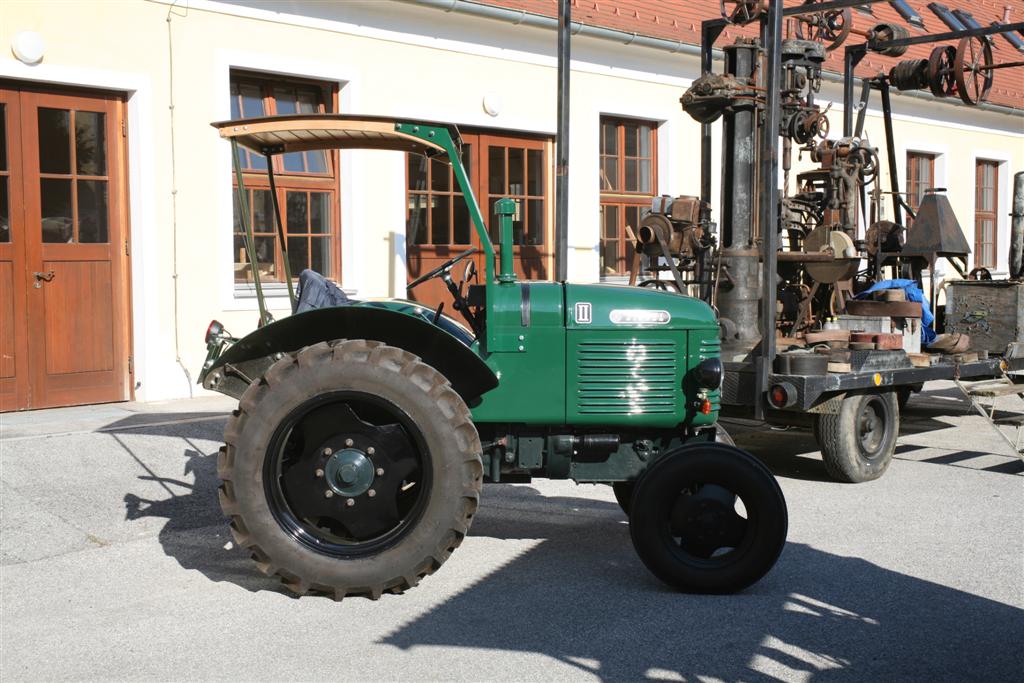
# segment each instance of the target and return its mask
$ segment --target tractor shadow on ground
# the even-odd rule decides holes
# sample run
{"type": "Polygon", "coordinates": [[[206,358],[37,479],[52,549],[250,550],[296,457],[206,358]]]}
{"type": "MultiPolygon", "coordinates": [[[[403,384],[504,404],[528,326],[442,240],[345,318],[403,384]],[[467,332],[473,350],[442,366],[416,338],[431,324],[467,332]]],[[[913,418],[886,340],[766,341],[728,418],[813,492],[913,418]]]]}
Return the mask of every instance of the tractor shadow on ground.
{"type": "MultiPolygon", "coordinates": [[[[198,441],[221,442],[226,416],[181,414],[177,415],[162,415],[160,420],[148,421],[134,417],[105,427],[101,431],[111,434],[142,469],[139,480],[146,483],[149,491],[155,482],[163,491],[162,497],[142,496],[134,492],[127,492],[123,498],[126,521],[150,517],[167,519],[157,536],[165,553],[186,569],[199,571],[214,582],[228,581],[253,592],[263,590],[280,591],[280,583],[258,573],[249,557],[234,546],[227,521],[218,504],[217,450],[200,448],[198,441]],[[120,438],[120,434],[146,434],[183,439],[188,446],[182,453],[179,476],[160,476],[120,438]]],[[[178,468],[179,464],[160,464],[163,471],[178,468]]]]}
{"type": "Polygon", "coordinates": [[[545,497],[529,486],[488,486],[470,536],[500,539],[539,539],[533,547],[431,611],[396,629],[380,641],[404,649],[426,646],[468,648],[542,654],[604,680],[696,680],[701,676],[722,680],[806,680],[814,677],[856,680],[929,680],[1014,678],[1023,668],[1024,654],[1005,644],[1024,637],[1024,610],[888,570],[861,559],[839,556],[790,542],[775,567],[763,580],[736,596],[685,595],[667,589],[649,574],[633,552],[623,513],[611,502],[545,497]]]}

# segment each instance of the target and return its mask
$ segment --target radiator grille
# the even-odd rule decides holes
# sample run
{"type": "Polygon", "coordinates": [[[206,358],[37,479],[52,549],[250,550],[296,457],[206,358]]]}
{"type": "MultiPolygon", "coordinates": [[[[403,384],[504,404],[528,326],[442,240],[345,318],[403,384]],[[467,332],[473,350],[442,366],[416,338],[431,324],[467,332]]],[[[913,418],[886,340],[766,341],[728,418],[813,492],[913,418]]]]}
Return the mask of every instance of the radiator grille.
{"type": "Polygon", "coordinates": [[[582,414],[663,414],[675,412],[677,392],[676,345],[674,341],[621,341],[581,342],[577,348],[577,413],[582,414]]]}

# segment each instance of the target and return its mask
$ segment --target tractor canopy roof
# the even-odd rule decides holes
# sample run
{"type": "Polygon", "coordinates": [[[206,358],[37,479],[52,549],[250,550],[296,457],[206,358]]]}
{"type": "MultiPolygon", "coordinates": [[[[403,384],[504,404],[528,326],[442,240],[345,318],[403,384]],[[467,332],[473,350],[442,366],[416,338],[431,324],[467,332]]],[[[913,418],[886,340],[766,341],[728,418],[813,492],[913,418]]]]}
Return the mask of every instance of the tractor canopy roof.
{"type": "Polygon", "coordinates": [[[261,117],[216,122],[211,124],[225,140],[235,140],[240,145],[262,154],[276,154],[314,150],[345,149],[373,149],[411,152],[428,156],[445,155],[446,149],[433,139],[441,129],[446,130],[457,147],[461,147],[461,136],[454,124],[373,116],[362,116],[342,114],[302,114],[298,115],[261,117]]]}

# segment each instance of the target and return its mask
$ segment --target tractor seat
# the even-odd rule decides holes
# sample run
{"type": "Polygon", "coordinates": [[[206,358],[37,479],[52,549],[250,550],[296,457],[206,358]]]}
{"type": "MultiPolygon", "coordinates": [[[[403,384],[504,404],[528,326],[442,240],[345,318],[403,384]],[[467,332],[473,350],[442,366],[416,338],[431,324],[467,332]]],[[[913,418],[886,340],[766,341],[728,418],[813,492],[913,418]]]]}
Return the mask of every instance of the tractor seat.
{"type": "Polygon", "coordinates": [[[320,308],[346,306],[353,302],[342,289],[319,273],[310,269],[304,269],[299,275],[296,313],[320,308]]]}

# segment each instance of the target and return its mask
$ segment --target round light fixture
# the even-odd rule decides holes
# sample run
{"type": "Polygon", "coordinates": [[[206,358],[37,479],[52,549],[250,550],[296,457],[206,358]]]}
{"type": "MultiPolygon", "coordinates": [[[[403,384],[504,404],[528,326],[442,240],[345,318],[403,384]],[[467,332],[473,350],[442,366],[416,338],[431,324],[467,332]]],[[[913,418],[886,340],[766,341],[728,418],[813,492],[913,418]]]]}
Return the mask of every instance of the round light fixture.
{"type": "Polygon", "coordinates": [[[45,46],[43,39],[39,33],[32,31],[21,31],[14,35],[11,44],[11,48],[14,55],[18,60],[28,65],[34,65],[39,63],[43,58],[45,46]]]}
{"type": "Polygon", "coordinates": [[[501,111],[503,103],[501,96],[496,93],[487,93],[483,99],[483,110],[490,116],[495,117],[499,115],[501,111]]]}

